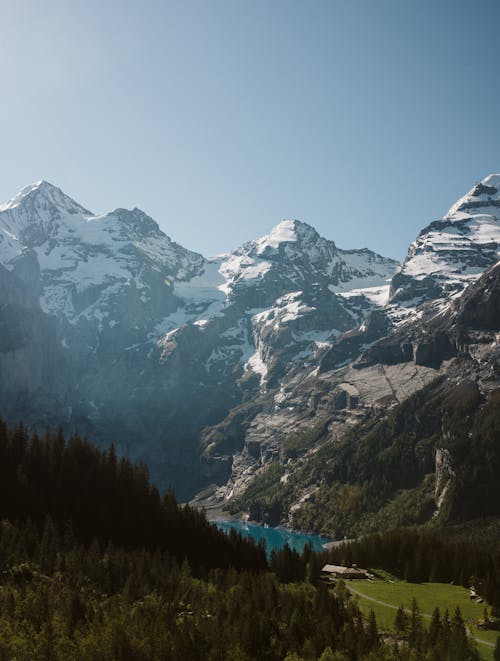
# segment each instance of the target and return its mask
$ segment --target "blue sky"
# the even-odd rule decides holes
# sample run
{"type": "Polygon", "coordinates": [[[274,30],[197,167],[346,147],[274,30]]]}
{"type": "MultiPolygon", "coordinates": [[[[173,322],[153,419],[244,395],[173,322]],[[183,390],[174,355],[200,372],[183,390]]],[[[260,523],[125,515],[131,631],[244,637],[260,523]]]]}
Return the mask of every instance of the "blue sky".
{"type": "Polygon", "coordinates": [[[367,246],[391,257],[402,258],[419,229],[439,216],[478,179],[500,169],[500,3],[496,0],[149,0],[142,2],[123,0],[0,0],[0,201],[6,201],[24,185],[44,177],[97,213],[120,206],[138,206],[155,218],[166,233],[185,246],[209,254],[225,251],[266,232],[284,217],[300,218],[344,248],[367,246]]]}

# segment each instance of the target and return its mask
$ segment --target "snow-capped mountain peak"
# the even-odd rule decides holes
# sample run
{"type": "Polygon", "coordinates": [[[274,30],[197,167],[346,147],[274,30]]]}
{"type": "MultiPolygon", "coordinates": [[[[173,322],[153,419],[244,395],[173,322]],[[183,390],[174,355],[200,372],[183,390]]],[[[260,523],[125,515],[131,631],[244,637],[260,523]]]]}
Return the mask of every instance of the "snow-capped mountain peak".
{"type": "Polygon", "coordinates": [[[284,220],[273,228],[269,234],[257,240],[257,253],[262,254],[268,247],[277,248],[282,242],[293,242],[297,241],[296,229],[294,220],[284,220]]]}
{"type": "Polygon", "coordinates": [[[72,214],[79,213],[85,215],[92,215],[92,213],[80,205],[74,200],[65,194],[61,189],[45,180],[42,179],[22,188],[19,193],[5,204],[0,206],[0,212],[6,211],[18,208],[24,208],[28,213],[30,210],[33,215],[37,211],[41,213],[56,209],[60,212],[64,212],[72,214]]]}
{"type": "Polygon", "coordinates": [[[23,188],[19,193],[8,202],[0,207],[0,262],[9,267],[9,262],[20,254],[26,249],[32,249],[42,245],[59,234],[61,225],[72,224],[92,216],[90,212],[72,199],[57,187],[44,180],[40,180],[23,188]]]}
{"type": "Polygon", "coordinates": [[[484,270],[495,263],[500,257],[500,174],[491,174],[473,186],[471,190],[453,205],[443,219],[432,222],[422,230],[417,238],[410,246],[407,257],[400,271],[393,280],[391,290],[393,302],[413,309],[419,304],[426,300],[458,295],[466,286],[479,277],[484,270]]]}
{"type": "Polygon", "coordinates": [[[74,321],[80,314],[100,320],[109,313],[114,301],[128,291],[136,290],[140,292],[141,301],[146,304],[150,297],[150,289],[167,278],[182,279],[198,274],[203,262],[202,256],[191,252],[172,242],[160,229],[156,222],[139,209],[128,210],[119,208],[110,213],[96,216],[68,196],[56,186],[42,180],[23,188],[21,192],[0,208],[0,263],[13,270],[19,256],[27,251],[35,253],[41,275],[41,303],[43,310],[74,321]]]}
{"type": "Polygon", "coordinates": [[[309,287],[307,283],[315,283],[330,288],[330,291],[348,291],[350,280],[356,289],[366,286],[386,286],[399,265],[393,260],[387,259],[366,249],[354,250],[343,250],[338,248],[332,240],[322,237],[313,227],[301,221],[288,219],[280,222],[267,234],[255,240],[246,243],[231,253],[220,257],[221,266],[220,270],[227,282],[225,289],[229,293],[237,286],[257,284],[262,281],[267,283],[267,288],[273,282],[273,289],[278,281],[283,281],[283,295],[292,285],[296,291],[309,287]]]}
{"type": "Polygon", "coordinates": [[[470,191],[456,202],[449,210],[444,218],[457,221],[461,219],[460,214],[475,209],[485,209],[489,207],[500,207],[500,174],[490,174],[481,181],[476,183],[470,191]]]}
{"type": "Polygon", "coordinates": [[[258,255],[264,254],[268,249],[275,250],[279,248],[282,244],[293,243],[313,242],[318,240],[320,237],[316,230],[306,223],[293,219],[285,219],[272,228],[270,233],[256,240],[254,243],[258,255]]]}
{"type": "Polygon", "coordinates": [[[489,175],[481,182],[483,185],[493,187],[497,189],[497,192],[500,188],[500,173],[493,173],[489,175]]]}

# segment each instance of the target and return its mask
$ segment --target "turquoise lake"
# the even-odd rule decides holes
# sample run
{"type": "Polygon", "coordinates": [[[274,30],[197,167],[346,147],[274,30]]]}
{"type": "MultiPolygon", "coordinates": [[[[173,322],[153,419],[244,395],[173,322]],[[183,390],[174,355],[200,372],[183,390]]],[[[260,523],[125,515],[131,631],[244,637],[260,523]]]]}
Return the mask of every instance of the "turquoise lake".
{"type": "Polygon", "coordinates": [[[255,523],[248,523],[240,521],[215,521],[215,525],[225,532],[229,532],[232,528],[244,536],[251,537],[257,541],[263,539],[266,544],[267,553],[283,548],[287,544],[291,548],[300,553],[302,552],[306,544],[311,544],[313,550],[318,551],[324,550],[322,545],[331,540],[322,536],[291,531],[280,527],[276,528],[263,526],[255,523]]]}

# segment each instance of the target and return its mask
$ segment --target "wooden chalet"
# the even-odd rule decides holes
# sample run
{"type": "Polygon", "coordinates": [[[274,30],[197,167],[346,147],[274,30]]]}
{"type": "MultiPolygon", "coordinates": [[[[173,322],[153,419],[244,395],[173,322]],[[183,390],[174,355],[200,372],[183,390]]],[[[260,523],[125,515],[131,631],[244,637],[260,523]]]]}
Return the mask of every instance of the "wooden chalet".
{"type": "Polygon", "coordinates": [[[356,566],[348,567],[325,564],[321,571],[325,574],[327,574],[331,577],[339,579],[364,579],[368,578],[368,574],[367,570],[359,568],[356,566]]]}

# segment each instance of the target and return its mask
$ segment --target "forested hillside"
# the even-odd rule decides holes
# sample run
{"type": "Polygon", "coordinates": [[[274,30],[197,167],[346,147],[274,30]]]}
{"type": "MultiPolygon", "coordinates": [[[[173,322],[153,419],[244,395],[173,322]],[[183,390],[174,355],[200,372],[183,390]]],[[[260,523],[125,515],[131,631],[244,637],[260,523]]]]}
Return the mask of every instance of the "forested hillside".
{"type": "Polygon", "coordinates": [[[248,569],[262,569],[266,567],[265,552],[250,541],[245,541],[236,535],[228,537],[208,523],[203,513],[189,506],[178,506],[172,493],[168,492],[161,498],[157,489],[150,484],[147,469],[142,465],[134,465],[124,458],[118,459],[112,447],[109,451],[101,451],[75,435],[66,444],[61,432],[52,435],[50,431],[42,438],[35,434],[31,436],[21,424],[10,430],[0,422],[0,516],[13,521],[29,521],[34,530],[40,532],[49,520],[60,536],[70,532],[79,543],[90,544],[95,540],[102,545],[110,543],[125,549],[141,549],[166,551],[181,561],[186,558],[194,569],[221,567],[244,567],[248,569]]]}
{"type": "Polygon", "coordinates": [[[366,620],[341,585],[336,591],[318,580],[320,559],[308,549],[301,556],[287,548],[272,554],[268,567],[264,550],[234,534],[227,537],[206,521],[204,514],[176,504],[172,493],[162,499],[149,482],[145,468],[116,458],[114,451],[101,452],[76,436],[65,443],[61,433],[30,437],[21,425],[10,431],[2,423],[0,438],[1,493],[0,507],[0,659],[24,661],[53,660],[135,661],[163,659],[173,661],[352,661],[472,660],[479,658],[459,616],[443,626],[439,637],[426,632],[419,618],[414,618],[412,628],[392,641],[380,639],[373,614],[366,620]]]}

